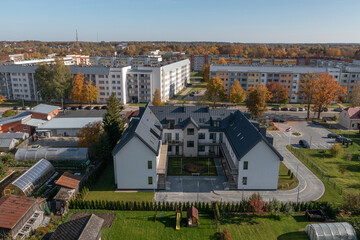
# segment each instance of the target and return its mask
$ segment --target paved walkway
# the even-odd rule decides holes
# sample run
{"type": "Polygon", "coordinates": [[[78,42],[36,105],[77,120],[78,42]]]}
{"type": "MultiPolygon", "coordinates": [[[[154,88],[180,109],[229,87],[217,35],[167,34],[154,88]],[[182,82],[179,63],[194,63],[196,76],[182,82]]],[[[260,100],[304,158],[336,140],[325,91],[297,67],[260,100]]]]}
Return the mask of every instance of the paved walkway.
{"type": "MultiPolygon", "coordinates": [[[[193,202],[197,201],[206,202],[216,201],[231,202],[236,202],[250,197],[254,193],[260,193],[264,200],[268,201],[275,198],[281,202],[311,201],[319,199],[323,194],[325,190],[323,183],[304,165],[286,149],[286,142],[279,139],[278,140],[276,134],[274,137],[277,144],[277,150],[283,155],[284,159],[283,163],[299,178],[299,186],[294,189],[286,191],[276,190],[278,191],[229,191],[223,190],[225,186],[223,182],[223,189],[219,183],[221,179],[214,180],[217,178],[213,177],[199,179],[202,177],[191,177],[187,179],[183,177],[174,177],[177,179],[171,183],[171,189],[166,191],[160,191],[155,193],[155,201],[182,202],[193,202]],[[218,183],[214,188],[204,187],[202,186],[210,186],[205,184],[206,181],[214,183],[218,183]],[[191,189],[187,189],[189,185],[191,189]]],[[[172,181],[172,177],[167,177],[172,181]]]]}

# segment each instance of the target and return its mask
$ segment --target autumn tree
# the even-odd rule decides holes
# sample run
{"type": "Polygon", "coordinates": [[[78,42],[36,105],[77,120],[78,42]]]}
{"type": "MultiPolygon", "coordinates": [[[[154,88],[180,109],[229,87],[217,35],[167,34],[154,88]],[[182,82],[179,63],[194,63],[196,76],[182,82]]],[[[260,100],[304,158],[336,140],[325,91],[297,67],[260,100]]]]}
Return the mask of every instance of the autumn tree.
{"type": "Polygon", "coordinates": [[[253,193],[251,197],[250,198],[250,206],[251,208],[253,213],[257,213],[261,215],[265,214],[264,213],[264,202],[260,194],[258,193],[253,193]]]}
{"type": "Polygon", "coordinates": [[[335,80],[334,76],[330,75],[327,73],[319,73],[318,76],[317,86],[316,86],[314,98],[315,109],[317,110],[318,114],[318,118],[320,118],[320,115],[324,108],[328,106],[330,104],[335,101],[339,101],[347,94],[346,87],[344,87],[340,86],[338,81],[335,81],[335,80]]]}
{"type": "Polygon", "coordinates": [[[348,96],[348,100],[352,107],[359,106],[360,106],[360,83],[356,83],[351,89],[348,96]]]}
{"type": "Polygon", "coordinates": [[[202,66],[201,74],[203,78],[204,81],[207,82],[209,81],[210,77],[210,65],[208,64],[204,64],[203,68],[202,66]]]}
{"type": "Polygon", "coordinates": [[[103,127],[109,138],[110,146],[111,149],[113,149],[120,139],[122,134],[124,130],[125,121],[123,117],[121,115],[121,104],[117,98],[116,97],[115,93],[111,93],[113,94],[109,97],[107,104],[107,111],[104,116],[103,119],[103,127]]]}
{"type": "Polygon", "coordinates": [[[77,136],[79,139],[78,147],[84,147],[88,148],[92,146],[91,145],[97,142],[100,138],[104,131],[102,125],[103,125],[101,121],[97,121],[99,122],[92,122],[87,124],[82,128],[79,131],[77,135],[77,136]]]}
{"type": "Polygon", "coordinates": [[[83,93],[84,79],[84,74],[78,74],[80,73],[76,74],[74,78],[72,90],[71,97],[72,100],[75,101],[79,102],[82,101],[83,97],[83,93]]]}
{"type": "Polygon", "coordinates": [[[212,78],[211,78],[206,86],[206,90],[205,95],[206,100],[213,102],[213,106],[215,107],[216,102],[222,101],[226,98],[226,94],[225,89],[223,85],[223,83],[219,77],[214,77],[212,78]]]}
{"type": "Polygon", "coordinates": [[[160,92],[158,88],[156,88],[154,93],[153,95],[153,99],[152,104],[155,106],[163,106],[164,104],[161,99],[161,97],[160,92]]]}
{"type": "Polygon", "coordinates": [[[83,85],[81,95],[81,101],[85,103],[86,102],[91,103],[97,100],[98,94],[98,89],[96,86],[92,85],[90,80],[87,80],[85,84],[83,85]]]}
{"type": "Polygon", "coordinates": [[[240,103],[245,101],[246,99],[246,91],[240,86],[240,82],[239,81],[235,81],[231,86],[230,91],[230,101],[233,103],[240,103]]]}
{"type": "Polygon", "coordinates": [[[307,104],[307,118],[310,118],[310,114],[311,104],[314,103],[315,99],[316,90],[318,82],[318,76],[317,74],[309,73],[308,71],[308,73],[302,76],[300,81],[299,92],[297,93],[299,97],[303,99],[303,103],[307,104]]]}
{"type": "Polygon", "coordinates": [[[246,103],[246,105],[251,114],[256,118],[259,118],[266,110],[266,101],[271,98],[271,93],[261,84],[259,84],[257,88],[253,87],[249,89],[248,96],[248,100],[246,103]]]}
{"type": "Polygon", "coordinates": [[[7,100],[5,96],[1,95],[0,96],[0,104],[1,104],[5,101],[7,100]]]}
{"type": "Polygon", "coordinates": [[[219,62],[219,64],[226,65],[227,63],[225,59],[223,58],[221,58],[219,62]]]}
{"type": "Polygon", "coordinates": [[[272,101],[278,103],[286,103],[289,99],[289,94],[288,90],[277,82],[271,82],[266,85],[266,86],[269,92],[271,93],[272,97],[272,101]]]}

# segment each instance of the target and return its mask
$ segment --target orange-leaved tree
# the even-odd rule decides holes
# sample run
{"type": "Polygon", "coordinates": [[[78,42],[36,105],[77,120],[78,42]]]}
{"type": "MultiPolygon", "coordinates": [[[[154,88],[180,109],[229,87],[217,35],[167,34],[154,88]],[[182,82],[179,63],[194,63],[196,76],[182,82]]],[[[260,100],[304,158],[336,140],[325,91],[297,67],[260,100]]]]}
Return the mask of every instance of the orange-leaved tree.
{"type": "Polygon", "coordinates": [[[289,93],[287,89],[282,85],[281,85],[277,82],[269,82],[266,86],[268,90],[272,95],[272,101],[276,102],[277,103],[286,103],[289,98],[289,93]]]}
{"type": "Polygon", "coordinates": [[[233,103],[240,103],[245,101],[246,99],[246,91],[240,86],[240,82],[237,80],[231,85],[230,92],[230,101],[233,103]]]}
{"type": "Polygon", "coordinates": [[[248,96],[248,100],[246,103],[246,105],[251,114],[256,118],[259,118],[266,110],[266,101],[267,101],[272,98],[272,96],[270,92],[261,84],[259,84],[257,88],[253,87],[249,89],[248,96]]]}
{"type": "Polygon", "coordinates": [[[226,65],[227,63],[225,59],[223,58],[221,58],[219,62],[219,64],[226,65]]]}
{"type": "Polygon", "coordinates": [[[360,106],[360,83],[356,83],[355,85],[352,85],[348,96],[348,100],[352,107],[359,106],[360,106]]]}
{"type": "Polygon", "coordinates": [[[103,129],[103,125],[101,121],[97,121],[99,122],[93,122],[89,123],[79,130],[77,137],[79,137],[79,141],[78,146],[81,147],[90,147],[99,140],[104,131],[103,129]]]}
{"type": "Polygon", "coordinates": [[[84,74],[78,74],[80,73],[76,74],[73,81],[73,85],[72,89],[71,98],[73,101],[78,101],[78,102],[82,101],[83,97],[83,92],[84,78],[84,74]]]}
{"type": "Polygon", "coordinates": [[[347,94],[347,90],[345,86],[340,86],[338,81],[335,80],[334,76],[330,75],[327,73],[321,73],[319,74],[318,75],[318,82],[317,86],[315,90],[314,101],[316,111],[317,110],[318,114],[318,118],[320,118],[320,115],[324,108],[328,106],[330,104],[336,101],[337,102],[341,102],[341,98],[342,100],[347,94]]]}
{"type": "Polygon", "coordinates": [[[208,64],[204,64],[200,73],[202,74],[200,75],[202,75],[205,82],[208,82],[210,78],[210,65],[208,64]]]}
{"type": "Polygon", "coordinates": [[[257,213],[261,215],[265,214],[264,213],[264,202],[260,194],[258,193],[253,193],[251,197],[250,198],[250,205],[253,212],[253,213],[257,213]]]}
{"type": "Polygon", "coordinates": [[[0,96],[0,104],[7,100],[5,96],[1,95],[0,96]]]}
{"type": "Polygon", "coordinates": [[[87,102],[91,104],[93,102],[97,100],[99,90],[98,89],[96,86],[92,85],[90,80],[89,80],[83,85],[82,98],[82,102],[87,102]]]}
{"type": "Polygon", "coordinates": [[[153,95],[153,99],[152,104],[155,106],[163,106],[164,104],[161,99],[161,97],[160,92],[158,88],[156,88],[154,93],[153,95]]]}
{"type": "Polygon", "coordinates": [[[206,86],[205,98],[209,101],[213,102],[214,108],[216,103],[217,102],[222,101],[226,98],[226,94],[224,86],[222,80],[218,77],[214,77],[212,78],[211,78],[206,86]]]}
{"type": "Polygon", "coordinates": [[[314,74],[309,72],[308,73],[302,76],[300,81],[299,90],[298,94],[301,99],[302,97],[302,102],[307,104],[307,118],[311,117],[310,116],[310,107],[313,102],[314,104],[315,98],[316,90],[319,80],[318,81],[319,77],[318,74],[314,74]]]}

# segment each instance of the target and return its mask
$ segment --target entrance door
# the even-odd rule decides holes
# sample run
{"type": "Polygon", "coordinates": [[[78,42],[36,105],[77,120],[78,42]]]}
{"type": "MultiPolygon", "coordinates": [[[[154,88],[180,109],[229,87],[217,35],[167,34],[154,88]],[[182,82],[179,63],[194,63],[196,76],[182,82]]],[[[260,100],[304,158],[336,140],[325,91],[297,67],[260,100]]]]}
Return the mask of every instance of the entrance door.
{"type": "Polygon", "coordinates": [[[176,146],[176,155],[180,155],[179,152],[179,146],[176,146]]]}

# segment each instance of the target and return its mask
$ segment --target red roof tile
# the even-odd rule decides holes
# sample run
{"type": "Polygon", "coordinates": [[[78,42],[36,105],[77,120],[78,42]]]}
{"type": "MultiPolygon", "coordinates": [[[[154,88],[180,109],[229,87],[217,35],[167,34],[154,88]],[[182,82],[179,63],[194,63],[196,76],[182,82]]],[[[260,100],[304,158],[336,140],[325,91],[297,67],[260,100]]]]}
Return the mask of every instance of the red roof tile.
{"type": "Polygon", "coordinates": [[[77,176],[67,172],[64,172],[61,177],[57,180],[56,184],[60,186],[67,187],[67,188],[76,189],[80,182],[82,178],[79,176],[77,176]]]}
{"type": "Polygon", "coordinates": [[[193,205],[192,207],[187,209],[187,218],[194,217],[197,219],[199,219],[198,216],[198,211],[193,205]]]}
{"type": "Polygon", "coordinates": [[[133,116],[134,117],[138,116],[139,112],[139,110],[134,111],[128,112],[125,114],[125,118],[130,120],[133,116]]]}
{"type": "Polygon", "coordinates": [[[0,228],[11,229],[15,226],[18,221],[23,217],[38,200],[33,198],[26,197],[22,196],[10,195],[9,196],[5,196],[1,198],[0,199],[0,228]]]}
{"type": "Polygon", "coordinates": [[[360,120],[360,107],[351,107],[344,109],[348,112],[350,119],[355,120],[360,120]]]}

